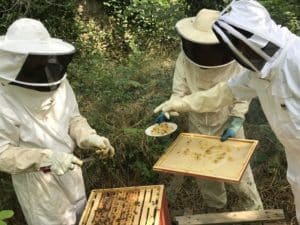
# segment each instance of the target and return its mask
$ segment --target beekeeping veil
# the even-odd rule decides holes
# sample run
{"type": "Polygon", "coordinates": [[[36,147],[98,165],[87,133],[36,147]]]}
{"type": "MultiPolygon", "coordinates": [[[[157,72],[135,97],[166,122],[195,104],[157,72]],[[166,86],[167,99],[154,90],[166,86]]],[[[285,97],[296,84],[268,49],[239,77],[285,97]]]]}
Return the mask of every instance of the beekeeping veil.
{"type": "Polygon", "coordinates": [[[233,1],[221,14],[220,18],[213,24],[213,30],[219,40],[227,46],[227,50],[233,53],[234,57],[244,66],[249,69],[260,73],[263,78],[269,72],[264,68],[267,63],[272,61],[274,56],[282,46],[284,42],[282,39],[284,39],[283,35],[277,35],[281,26],[276,25],[265,8],[255,0],[241,0],[239,1],[233,1]]]}
{"type": "Polygon", "coordinates": [[[193,63],[203,68],[210,68],[221,67],[233,62],[233,58],[228,51],[225,50],[224,44],[219,42],[216,36],[212,30],[212,26],[216,19],[219,17],[220,13],[219,11],[208,9],[201,9],[195,17],[184,18],[177,22],[175,26],[176,30],[180,36],[182,41],[182,49],[186,57],[193,63]]]}
{"type": "Polygon", "coordinates": [[[23,87],[40,91],[48,91],[55,90],[66,77],[66,69],[71,60],[75,50],[74,46],[60,39],[51,38],[47,30],[41,22],[37,20],[27,18],[23,18],[15,21],[8,29],[5,35],[0,36],[0,77],[11,84],[17,85],[23,87]]]}

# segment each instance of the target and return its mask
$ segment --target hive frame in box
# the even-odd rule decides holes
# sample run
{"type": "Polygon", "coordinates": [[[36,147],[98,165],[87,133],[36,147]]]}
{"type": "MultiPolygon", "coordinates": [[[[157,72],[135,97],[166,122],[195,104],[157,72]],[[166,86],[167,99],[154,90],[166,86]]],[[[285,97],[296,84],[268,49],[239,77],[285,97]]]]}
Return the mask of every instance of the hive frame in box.
{"type": "Polygon", "coordinates": [[[190,133],[181,133],[167,149],[166,151],[153,166],[153,170],[161,172],[177,174],[188,176],[193,176],[206,179],[215,180],[233,183],[237,183],[239,182],[258,143],[258,140],[243,139],[231,138],[224,142],[220,142],[219,138],[221,137],[190,133]],[[214,153],[206,154],[209,149],[214,153]],[[201,150],[202,146],[207,146],[207,148],[201,150]],[[198,142],[200,147],[197,148],[197,140],[198,142]],[[190,142],[192,146],[188,146],[190,142]],[[215,148],[212,144],[216,144],[215,148]]]}
{"type": "MultiPolygon", "coordinates": [[[[149,186],[139,186],[118,188],[104,189],[96,189],[92,190],[80,221],[79,225],[98,225],[97,221],[93,221],[99,208],[106,207],[102,204],[105,200],[104,196],[107,194],[106,198],[111,198],[110,207],[116,206],[120,205],[119,199],[120,195],[122,196],[121,203],[123,199],[124,201],[122,207],[117,207],[116,212],[112,212],[113,209],[106,215],[103,214],[103,217],[108,216],[113,217],[115,213],[120,217],[116,218],[112,223],[110,219],[109,225],[147,225],[149,224],[154,225],[171,225],[169,213],[163,185],[153,185],[149,186]],[[124,206],[127,202],[127,207],[133,200],[134,211],[130,210],[124,206]],[[136,193],[138,197],[137,201],[132,199],[127,199],[125,204],[125,197],[133,197],[136,193]],[[123,214],[130,212],[134,212],[134,213],[124,218],[123,214]],[[101,207],[98,206],[102,203],[101,207]],[[127,209],[129,211],[124,211],[127,209]]],[[[108,225],[108,224],[102,222],[101,225],[108,225]]]]}

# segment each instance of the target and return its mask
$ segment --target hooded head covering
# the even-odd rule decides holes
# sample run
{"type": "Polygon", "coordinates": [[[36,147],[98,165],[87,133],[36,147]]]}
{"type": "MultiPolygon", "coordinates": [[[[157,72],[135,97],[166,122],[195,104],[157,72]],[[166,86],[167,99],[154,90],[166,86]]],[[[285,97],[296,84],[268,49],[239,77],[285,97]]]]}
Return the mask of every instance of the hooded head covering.
{"type": "Polygon", "coordinates": [[[39,21],[34,19],[26,18],[21,18],[12,23],[7,30],[6,34],[0,37],[0,50],[19,54],[29,54],[48,55],[69,54],[75,52],[74,46],[60,39],[55,38],[51,38],[49,33],[43,24],[39,21]]]}
{"type": "Polygon", "coordinates": [[[288,32],[283,32],[282,28],[275,23],[271,18],[268,12],[261,4],[254,0],[240,0],[238,1],[233,1],[224,11],[220,17],[213,26],[213,30],[220,41],[226,44],[226,45],[240,63],[251,70],[261,73],[264,67],[267,63],[272,61],[275,55],[280,49],[284,47],[288,40],[288,32]]]}
{"type": "Polygon", "coordinates": [[[215,10],[207,9],[201,9],[195,17],[191,17],[182,19],[176,23],[175,27],[182,40],[182,45],[183,51],[186,57],[193,63],[201,67],[206,68],[217,67],[221,67],[230,63],[233,61],[233,57],[225,50],[223,44],[219,42],[216,36],[212,30],[212,26],[219,16],[220,12],[215,10]]]}
{"type": "Polygon", "coordinates": [[[60,39],[52,38],[47,30],[41,22],[35,19],[23,18],[17,20],[12,24],[9,27],[5,35],[0,36],[0,78],[12,83],[13,84],[41,91],[49,91],[57,88],[60,83],[65,79],[66,73],[65,75],[66,69],[71,60],[75,50],[74,46],[60,39]]]}

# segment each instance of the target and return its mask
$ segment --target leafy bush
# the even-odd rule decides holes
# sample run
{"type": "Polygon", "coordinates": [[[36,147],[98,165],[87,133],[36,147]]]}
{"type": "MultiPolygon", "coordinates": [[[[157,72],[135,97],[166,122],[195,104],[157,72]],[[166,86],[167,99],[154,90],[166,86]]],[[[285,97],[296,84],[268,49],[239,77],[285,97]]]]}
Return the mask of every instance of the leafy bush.
{"type": "MultiPolygon", "coordinates": [[[[291,31],[300,34],[300,5],[298,0],[287,0],[289,1],[281,0],[261,0],[260,2],[265,6],[270,13],[274,20],[278,23],[288,27],[291,31]]],[[[205,8],[216,9],[222,11],[223,8],[231,2],[231,0],[201,0],[203,1],[195,0],[186,0],[187,5],[186,12],[187,16],[195,16],[200,9],[205,8]]]]}
{"type": "Polygon", "coordinates": [[[69,0],[62,2],[58,0],[43,1],[37,0],[14,1],[12,0],[0,0],[0,33],[3,34],[5,33],[9,25],[19,18],[25,17],[34,18],[42,21],[53,36],[68,40],[72,42],[76,39],[77,31],[74,21],[75,17],[76,9],[76,0],[69,0]]]}
{"type": "Polygon", "coordinates": [[[279,0],[262,0],[261,2],[268,10],[272,17],[277,23],[287,27],[293,32],[299,35],[300,33],[300,5],[298,0],[291,0],[287,1],[279,0]]]}
{"type": "Polygon", "coordinates": [[[200,10],[203,8],[220,10],[221,11],[225,6],[231,2],[231,0],[203,0],[201,1],[197,0],[186,0],[187,4],[186,10],[186,14],[189,16],[195,16],[198,12],[200,10]]]}
{"type": "MultiPolygon", "coordinates": [[[[153,123],[155,116],[153,112],[154,107],[169,97],[173,70],[173,61],[167,56],[157,56],[155,57],[137,53],[129,56],[128,60],[125,60],[118,64],[109,60],[98,54],[87,55],[84,59],[80,58],[76,59],[72,64],[69,71],[69,78],[76,93],[80,108],[83,115],[87,117],[89,122],[100,134],[108,137],[116,149],[116,157],[112,160],[98,161],[89,165],[85,168],[87,189],[94,187],[124,186],[135,184],[155,183],[158,175],[151,170],[153,165],[167,145],[175,137],[173,136],[160,139],[147,137],[144,133],[144,129],[153,123]],[[80,59],[80,63],[76,62],[80,59]]],[[[83,151],[77,151],[81,158],[88,155],[83,151]]]]}
{"type": "Polygon", "coordinates": [[[114,23],[114,30],[113,37],[116,41],[113,45],[118,47],[120,44],[126,46],[128,50],[134,51],[138,51],[142,49],[157,47],[162,45],[166,46],[176,40],[177,36],[174,29],[175,23],[184,16],[184,5],[182,1],[178,0],[174,1],[158,0],[135,0],[130,2],[120,3],[120,1],[112,0],[103,1],[104,8],[114,23]]]}
{"type": "Polygon", "coordinates": [[[0,212],[0,225],[7,225],[7,224],[4,220],[8,219],[12,217],[13,217],[14,213],[12,210],[3,210],[1,211],[0,212]]]}

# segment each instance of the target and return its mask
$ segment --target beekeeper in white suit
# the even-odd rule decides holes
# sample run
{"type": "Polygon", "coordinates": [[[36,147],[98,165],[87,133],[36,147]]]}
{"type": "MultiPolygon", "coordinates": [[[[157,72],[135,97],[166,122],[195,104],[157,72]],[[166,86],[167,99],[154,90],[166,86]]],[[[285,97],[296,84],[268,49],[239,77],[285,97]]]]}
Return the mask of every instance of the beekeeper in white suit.
{"type": "Polygon", "coordinates": [[[71,225],[77,223],[86,201],[85,191],[81,168],[76,164],[81,164],[80,160],[72,154],[76,144],[82,149],[94,149],[104,157],[110,157],[114,156],[114,150],[108,139],[97,135],[95,130],[90,127],[85,118],[80,115],[74,94],[66,77],[66,69],[71,60],[75,50],[74,46],[59,39],[51,38],[47,30],[41,22],[33,19],[23,18],[15,21],[8,29],[6,35],[0,37],[0,76],[1,80],[0,95],[0,170],[12,174],[13,185],[28,225],[71,225]],[[44,171],[40,168],[50,168],[50,172],[44,171]]]}
{"type": "Polygon", "coordinates": [[[300,142],[300,55],[300,38],[286,28],[276,24],[271,18],[267,10],[259,3],[253,0],[241,0],[232,2],[224,13],[216,22],[213,27],[216,34],[220,41],[228,47],[228,51],[243,65],[249,69],[226,83],[222,83],[218,84],[211,89],[181,98],[176,101],[166,103],[156,110],[162,110],[163,112],[176,111],[180,112],[189,111],[199,112],[199,113],[216,111],[220,108],[232,103],[235,97],[242,99],[250,99],[257,96],[270,125],[278,138],[284,146],[288,163],[287,178],[293,191],[298,223],[300,223],[300,154],[299,150],[300,142]]]}
{"type": "MultiPolygon", "coordinates": [[[[201,9],[196,16],[182,19],[176,23],[176,29],[182,40],[182,50],[177,60],[174,74],[172,94],[170,98],[167,102],[172,102],[187,96],[192,96],[201,91],[209,89],[218,83],[226,81],[243,70],[243,69],[233,58],[230,54],[225,51],[224,47],[218,40],[212,30],[212,26],[214,22],[220,15],[218,11],[207,9],[201,9]]],[[[234,101],[231,105],[223,107],[216,111],[204,113],[200,113],[191,110],[187,110],[189,119],[189,132],[210,135],[222,136],[222,142],[230,137],[244,138],[243,125],[244,115],[248,110],[249,102],[245,101],[234,101]]],[[[256,187],[252,172],[250,166],[248,166],[239,184],[231,185],[234,189],[241,197],[235,209],[244,210],[255,210],[262,209],[263,205],[256,187]]],[[[197,179],[197,182],[204,200],[210,210],[225,208],[227,201],[227,196],[224,182],[212,181],[197,179]]],[[[173,203],[177,193],[180,189],[184,180],[182,176],[175,176],[172,180],[167,188],[170,203],[173,203]]]]}

